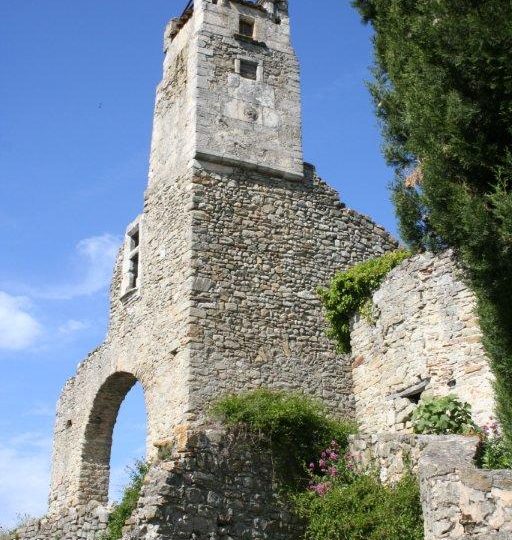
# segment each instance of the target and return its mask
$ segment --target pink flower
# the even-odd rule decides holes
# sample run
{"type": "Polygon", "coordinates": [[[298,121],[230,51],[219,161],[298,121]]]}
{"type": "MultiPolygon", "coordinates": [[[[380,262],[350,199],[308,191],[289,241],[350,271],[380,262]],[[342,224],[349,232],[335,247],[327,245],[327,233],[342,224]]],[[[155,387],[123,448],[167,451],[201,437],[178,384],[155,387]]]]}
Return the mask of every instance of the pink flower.
{"type": "Polygon", "coordinates": [[[324,496],[327,492],[329,488],[329,485],[326,483],[321,483],[316,485],[315,485],[313,489],[314,489],[315,493],[320,496],[324,496]]]}

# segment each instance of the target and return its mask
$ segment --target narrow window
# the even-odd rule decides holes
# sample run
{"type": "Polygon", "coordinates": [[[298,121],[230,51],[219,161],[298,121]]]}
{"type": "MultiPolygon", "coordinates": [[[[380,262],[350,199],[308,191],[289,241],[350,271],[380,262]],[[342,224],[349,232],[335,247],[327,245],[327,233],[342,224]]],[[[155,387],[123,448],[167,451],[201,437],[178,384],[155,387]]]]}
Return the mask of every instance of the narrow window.
{"type": "Polygon", "coordinates": [[[130,282],[129,286],[132,290],[138,287],[139,275],[139,256],[138,251],[130,256],[130,282]]]}
{"type": "Polygon", "coordinates": [[[254,21],[245,18],[241,18],[240,20],[239,27],[239,33],[244,36],[251,38],[255,37],[254,36],[254,30],[255,26],[254,21]]]}
{"type": "Polygon", "coordinates": [[[140,223],[137,221],[128,228],[125,241],[125,254],[123,268],[123,277],[122,294],[125,295],[138,288],[140,284],[140,223]]]}
{"type": "Polygon", "coordinates": [[[240,65],[240,75],[247,79],[253,80],[257,80],[258,63],[245,60],[241,60],[240,65]]]}

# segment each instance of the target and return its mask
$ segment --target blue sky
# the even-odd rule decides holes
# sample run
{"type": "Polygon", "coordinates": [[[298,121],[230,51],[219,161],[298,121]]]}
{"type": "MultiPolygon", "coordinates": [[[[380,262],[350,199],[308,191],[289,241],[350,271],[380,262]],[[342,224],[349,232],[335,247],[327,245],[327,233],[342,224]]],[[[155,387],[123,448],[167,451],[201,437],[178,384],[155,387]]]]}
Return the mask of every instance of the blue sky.
{"type": "MultiPolygon", "coordinates": [[[[107,290],[114,255],[126,225],[140,212],[147,174],[154,91],[161,74],[163,30],[168,19],[179,14],[186,0],[2,0],[0,7],[0,211],[1,242],[0,295],[0,524],[12,525],[18,513],[43,514],[46,507],[54,407],[63,383],[73,374],[77,364],[105,336],[107,317],[107,290]]],[[[379,132],[365,84],[371,63],[370,30],[362,25],[347,0],[291,0],[294,41],[302,67],[305,160],[316,164],[321,175],[340,192],[343,201],[395,232],[395,223],[386,187],[392,175],[381,157],[379,132]]],[[[113,454],[113,497],[122,483],[124,466],[144,453],[144,408],[140,389],[131,392],[122,408],[115,435],[113,454]]]]}

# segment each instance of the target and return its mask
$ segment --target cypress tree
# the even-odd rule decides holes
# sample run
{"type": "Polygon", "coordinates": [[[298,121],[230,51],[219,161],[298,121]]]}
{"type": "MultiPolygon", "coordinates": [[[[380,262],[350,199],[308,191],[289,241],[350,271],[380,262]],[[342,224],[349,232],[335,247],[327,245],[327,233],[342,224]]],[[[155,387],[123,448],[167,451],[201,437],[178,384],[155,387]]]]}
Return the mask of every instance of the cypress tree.
{"type": "Polygon", "coordinates": [[[452,248],[467,274],[469,282],[476,294],[484,342],[496,380],[497,415],[512,449],[512,1],[505,0],[353,0],[365,23],[373,25],[375,58],[374,75],[370,88],[382,126],[387,160],[396,170],[391,190],[403,239],[415,250],[452,248]]]}

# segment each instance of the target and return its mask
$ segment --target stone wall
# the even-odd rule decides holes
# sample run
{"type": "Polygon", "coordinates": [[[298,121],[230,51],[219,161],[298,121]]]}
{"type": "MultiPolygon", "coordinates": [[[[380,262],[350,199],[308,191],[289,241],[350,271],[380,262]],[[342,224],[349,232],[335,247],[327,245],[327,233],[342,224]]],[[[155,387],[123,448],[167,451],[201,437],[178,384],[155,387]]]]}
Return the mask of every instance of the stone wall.
{"type": "Polygon", "coordinates": [[[220,173],[195,169],[187,175],[154,184],[148,189],[140,222],[140,278],[138,287],[125,295],[122,286],[123,260],[118,260],[111,292],[111,320],[106,342],[79,365],[76,376],[67,382],[59,402],[56,424],[50,514],[58,513],[64,507],[86,504],[92,500],[106,505],[112,433],[119,407],[129,389],[139,380],[144,390],[148,417],[148,458],[154,456],[157,441],[179,436],[188,425],[198,426],[207,421],[208,405],[220,394],[264,386],[305,391],[349,416],[353,414],[349,358],[339,358],[324,333],[324,321],[316,287],[326,284],[335,271],[396,246],[386,232],[366,218],[342,206],[336,193],[316,177],[311,167],[301,181],[293,182],[239,169],[223,167],[220,173]]]}
{"type": "Polygon", "coordinates": [[[475,420],[482,426],[489,421],[494,407],[491,373],[481,340],[482,336],[475,310],[475,298],[463,281],[450,253],[446,251],[443,255],[422,254],[409,259],[393,270],[373,297],[375,322],[369,322],[360,316],[354,320],[351,337],[353,356],[353,373],[356,416],[363,430],[369,432],[410,432],[408,419],[421,395],[443,395],[454,393],[472,405],[475,420]]]}
{"type": "Polygon", "coordinates": [[[227,538],[234,540],[256,539],[267,540],[297,540],[301,535],[301,525],[279,497],[274,482],[275,473],[270,452],[256,440],[247,434],[226,431],[215,425],[204,431],[190,436],[186,447],[175,449],[173,459],[162,462],[153,468],[148,475],[137,510],[125,530],[123,540],[137,540],[144,538],[172,540],[185,539],[197,540],[227,538]]]}
{"type": "Polygon", "coordinates": [[[354,414],[349,358],[337,356],[331,342],[325,335],[325,321],[316,288],[326,285],[337,270],[345,269],[352,264],[382,253],[397,246],[387,233],[368,219],[344,207],[339,201],[338,194],[317,177],[310,168],[301,182],[287,181],[225,166],[216,173],[199,171],[194,176],[194,197],[193,264],[202,287],[194,291],[191,298],[195,315],[193,324],[195,337],[191,358],[194,409],[204,411],[212,397],[220,394],[243,391],[261,386],[301,391],[322,399],[335,410],[348,416],[354,414]]]}
{"type": "MultiPolygon", "coordinates": [[[[188,434],[185,444],[160,448],[166,458],[156,460],[146,476],[137,508],[124,527],[123,540],[140,540],[144,538],[154,540],[200,540],[225,538],[235,540],[257,539],[264,540],[297,540],[301,535],[301,524],[279,497],[274,481],[275,474],[270,453],[261,442],[244,433],[227,431],[219,426],[210,426],[205,430],[188,434]]],[[[24,540],[100,540],[108,520],[108,509],[93,502],[86,507],[71,509],[66,513],[34,523],[18,531],[18,537],[24,540]]]]}
{"type": "Polygon", "coordinates": [[[57,515],[34,521],[18,529],[12,540],[100,540],[102,533],[106,530],[108,521],[109,508],[99,505],[96,501],[92,501],[89,505],[73,507],[57,515]]]}
{"type": "Polygon", "coordinates": [[[371,436],[353,437],[349,449],[361,468],[371,467],[378,470],[383,481],[387,483],[394,483],[409,469],[419,476],[425,529],[425,540],[510,540],[512,536],[512,471],[487,471],[476,468],[474,461],[479,443],[478,438],[457,436],[423,436],[381,434],[371,436]]]}
{"type": "Polygon", "coordinates": [[[510,540],[512,536],[512,471],[485,471],[476,469],[473,462],[478,442],[476,438],[446,437],[438,440],[432,440],[421,454],[419,462],[419,468],[425,524],[425,540],[439,540],[443,539],[456,540],[510,540]]]}

